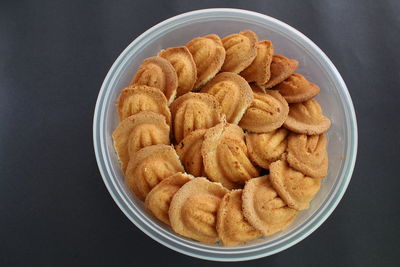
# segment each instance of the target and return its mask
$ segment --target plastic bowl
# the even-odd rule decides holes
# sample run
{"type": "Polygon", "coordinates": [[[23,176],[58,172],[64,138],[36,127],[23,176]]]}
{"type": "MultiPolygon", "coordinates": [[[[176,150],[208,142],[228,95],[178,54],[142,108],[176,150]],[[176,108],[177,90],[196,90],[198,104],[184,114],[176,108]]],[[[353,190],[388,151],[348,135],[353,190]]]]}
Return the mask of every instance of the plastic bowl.
{"type": "Polygon", "coordinates": [[[94,146],[98,165],[105,184],[116,203],[125,214],[136,226],[153,239],[170,248],[187,255],[204,259],[220,261],[239,261],[259,258],[279,252],[297,243],[309,235],[324,222],[333,211],[342,197],[350,181],[355,162],[357,149],[357,126],[353,105],[346,86],[339,73],[327,56],[310,40],[298,31],[279,20],[254,12],[236,9],[205,9],[182,14],[166,20],[149,29],[137,38],[125,49],[112,66],[103,83],[96,104],[93,127],[94,146]],[[272,40],[275,48],[275,52],[299,60],[300,64],[298,71],[322,88],[317,98],[323,109],[325,115],[331,119],[332,125],[328,133],[329,174],[322,182],[320,191],[312,202],[310,208],[299,213],[295,221],[282,231],[274,235],[258,239],[236,247],[224,247],[217,244],[207,245],[179,236],[168,227],[154,218],[144,207],[142,203],[127,188],[113,147],[111,135],[118,122],[115,106],[116,100],[121,90],[126,87],[143,59],[155,55],[163,48],[183,45],[193,38],[211,33],[215,33],[222,36],[248,29],[257,33],[260,39],[272,40]]]}

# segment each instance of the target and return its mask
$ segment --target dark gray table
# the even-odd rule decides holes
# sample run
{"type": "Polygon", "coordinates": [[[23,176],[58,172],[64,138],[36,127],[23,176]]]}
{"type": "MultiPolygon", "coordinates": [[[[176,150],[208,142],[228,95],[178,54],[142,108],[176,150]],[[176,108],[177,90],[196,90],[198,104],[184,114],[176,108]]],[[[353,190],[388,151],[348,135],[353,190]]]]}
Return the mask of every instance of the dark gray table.
{"type": "Polygon", "coordinates": [[[209,7],[234,7],[248,9],[270,15],[290,24],[311,38],[331,59],[342,74],[352,96],[358,118],[359,134],[358,158],[352,181],[343,199],[335,211],[321,227],[304,241],[277,255],[245,263],[260,266],[390,266],[399,265],[400,211],[399,147],[400,83],[400,1],[329,1],[207,1],[146,1],[0,1],[0,260],[0,266],[161,266],[194,266],[219,264],[188,257],[175,252],[150,239],[130,222],[114,203],[102,182],[95,160],[92,142],[92,118],[97,94],[106,73],[120,52],[137,36],[151,26],[165,19],[186,11],[209,7]]]}

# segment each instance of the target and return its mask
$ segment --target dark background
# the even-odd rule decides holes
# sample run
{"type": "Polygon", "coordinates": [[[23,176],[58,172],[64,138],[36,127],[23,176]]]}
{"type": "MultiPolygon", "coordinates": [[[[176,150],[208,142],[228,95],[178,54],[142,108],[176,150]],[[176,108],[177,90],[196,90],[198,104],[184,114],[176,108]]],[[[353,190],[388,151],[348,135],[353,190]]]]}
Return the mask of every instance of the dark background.
{"type": "Polygon", "coordinates": [[[265,1],[182,1],[0,1],[0,266],[161,266],[185,266],[222,265],[185,256],[164,247],[146,236],[127,219],[112,200],[103,183],[96,164],[92,141],[92,121],[95,102],[102,82],[110,67],[119,54],[131,41],[148,28],[163,20],[186,11],[210,7],[235,7],[257,11],[277,18],[300,30],[317,44],[330,58],[339,70],[347,84],[354,103],[358,119],[359,141],[358,157],[353,177],[347,192],[335,211],[322,226],[302,242],[279,254],[239,265],[270,266],[391,266],[399,264],[400,244],[399,120],[400,74],[400,1],[265,1]]]}

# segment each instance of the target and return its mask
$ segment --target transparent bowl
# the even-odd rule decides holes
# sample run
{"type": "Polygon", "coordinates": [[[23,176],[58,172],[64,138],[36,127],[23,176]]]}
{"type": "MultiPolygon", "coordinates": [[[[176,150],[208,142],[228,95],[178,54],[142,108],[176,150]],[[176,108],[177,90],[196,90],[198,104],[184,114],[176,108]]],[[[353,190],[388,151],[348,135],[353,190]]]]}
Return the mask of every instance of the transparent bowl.
{"type": "Polygon", "coordinates": [[[239,261],[259,258],[279,252],[297,243],[309,235],[324,222],[333,211],[342,197],[350,181],[356,159],[357,145],[357,127],[355,114],[352,102],[345,84],[336,68],[324,53],[310,40],[297,30],[274,18],[250,11],[235,9],[205,9],[182,14],[166,20],[149,29],[137,38],[125,49],[112,66],[103,83],[96,104],[93,127],[94,147],[98,165],[105,184],[117,205],[136,226],[153,239],[170,248],[187,255],[204,259],[220,261],[239,261]],[[215,33],[222,36],[248,29],[257,33],[260,39],[272,40],[276,52],[300,61],[300,66],[298,71],[322,88],[317,98],[323,109],[325,115],[331,119],[332,125],[328,133],[329,174],[322,182],[320,191],[312,202],[310,208],[299,213],[295,221],[282,231],[271,236],[258,239],[236,247],[224,247],[220,245],[207,245],[179,236],[168,227],[153,217],[144,207],[143,203],[132,194],[126,185],[113,147],[111,135],[118,123],[117,113],[115,107],[116,100],[121,90],[128,85],[133,75],[144,58],[156,55],[158,51],[164,48],[183,45],[193,38],[211,33],[215,33]]]}

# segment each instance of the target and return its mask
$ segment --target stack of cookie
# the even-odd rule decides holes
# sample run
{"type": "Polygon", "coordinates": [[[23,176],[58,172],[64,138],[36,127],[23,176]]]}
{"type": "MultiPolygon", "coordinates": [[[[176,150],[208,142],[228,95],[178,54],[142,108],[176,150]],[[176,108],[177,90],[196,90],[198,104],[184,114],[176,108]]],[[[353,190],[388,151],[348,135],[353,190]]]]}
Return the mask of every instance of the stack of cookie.
{"type": "Polygon", "coordinates": [[[247,30],[224,38],[212,34],[191,40],[185,46],[169,48],[159,52],[157,56],[145,59],[134,76],[131,85],[121,92],[116,105],[120,121],[113,134],[114,145],[129,187],[158,220],[171,226],[176,233],[206,243],[213,243],[221,240],[224,245],[236,245],[259,237],[273,234],[281,230],[293,221],[299,211],[309,208],[310,202],[319,190],[322,178],[326,176],[328,168],[327,140],[324,134],[330,126],[330,120],[323,115],[321,107],[314,98],[321,89],[296,71],[299,62],[275,53],[271,41],[260,41],[254,32],[247,30]]]}

